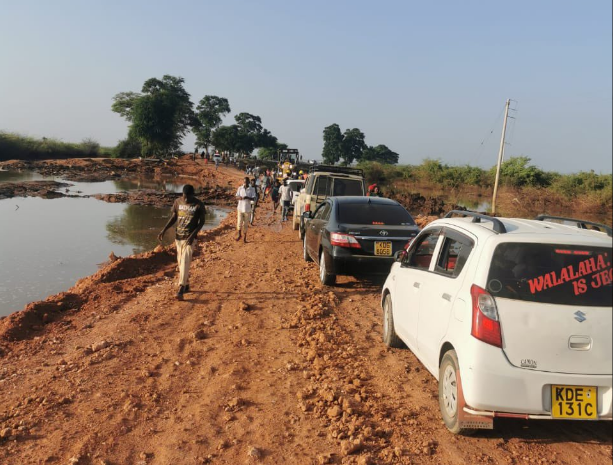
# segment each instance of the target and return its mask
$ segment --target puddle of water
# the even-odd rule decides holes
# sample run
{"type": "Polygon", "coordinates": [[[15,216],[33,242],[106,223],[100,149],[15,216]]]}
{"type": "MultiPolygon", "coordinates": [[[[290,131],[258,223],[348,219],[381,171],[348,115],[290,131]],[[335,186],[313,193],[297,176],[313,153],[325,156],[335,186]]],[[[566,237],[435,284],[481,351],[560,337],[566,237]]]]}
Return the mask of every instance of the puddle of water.
{"type": "Polygon", "coordinates": [[[43,176],[37,173],[28,171],[24,171],[20,172],[16,171],[0,171],[0,183],[5,182],[35,181],[46,179],[43,176]]]}
{"type": "MultiPolygon", "coordinates": [[[[153,249],[157,244],[157,235],[169,219],[170,207],[166,208],[108,203],[91,198],[63,198],[51,200],[36,198],[13,198],[0,201],[0,216],[2,220],[0,227],[0,317],[22,309],[27,303],[43,299],[50,295],[67,290],[80,278],[93,274],[98,270],[98,264],[105,262],[112,251],[118,256],[125,256],[153,249]]],[[[109,193],[138,188],[137,181],[111,181],[100,183],[75,183],[71,190],[81,190],[84,194],[109,193]]],[[[210,208],[204,229],[214,228],[227,214],[227,210],[210,208]]],[[[19,173],[19,180],[37,180],[35,173],[19,173]]],[[[163,188],[175,192],[183,186],[162,182],[163,188]]],[[[175,236],[172,230],[165,235],[165,244],[170,244],[175,236]]]]}

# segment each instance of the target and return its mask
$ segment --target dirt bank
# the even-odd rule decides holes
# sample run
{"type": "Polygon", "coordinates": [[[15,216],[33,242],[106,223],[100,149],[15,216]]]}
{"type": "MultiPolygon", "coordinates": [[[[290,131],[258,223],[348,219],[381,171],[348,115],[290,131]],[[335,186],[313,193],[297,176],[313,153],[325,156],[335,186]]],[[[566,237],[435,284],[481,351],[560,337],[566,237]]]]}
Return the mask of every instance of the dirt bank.
{"type": "MultiPolygon", "coordinates": [[[[155,160],[71,159],[67,160],[21,161],[11,161],[0,163],[0,168],[12,171],[35,171],[45,176],[52,176],[77,182],[97,182],[122,179],[127,180],[133,179],[166,180],[171,179],[176,183],[190,183],[195,186],[199,198],[207,204],[222,206],[232,206],[235,200],[235,181],[240,178],[240,173],[234,169],[221,168],[217,171],[214,166],[201,161],[195,162],[189,159],[161,161],[155,160]]],[[[34,196],[47,198],[76,197],[63,191],[71,184],[52,181],[24,181],[22,182],[7,182],[0,184],[0,200],[5,198],[34,196]]],[[[165,207],[171,205],[180,194],[144,189],[114,194],[97,194],[92,197],[108,202],[165,207]]]]}
{"type": "MultiPolygon", "coordinates": [[[[25,311],[0,320],[0,463],[8,465],[38,464],[127,465],[273,464],[277,465],[344,464],[537,464],[552,465],[611,464],[611,424],[506,421],[498,423],[498,430],[469,437],[454,437],[447,432],[439,417],[436,382],[409,351],[387,349],[381,341],[380,284],[341,278],[336,289],[320,286],[316,266],[303,262],[297,234],[272,217],[267,207],[262,209],[246,245],[233,241],[233,218],[226,219],[218,229],[200,234],[191,281],[192,291],[183,303],[174,300],[176,268],[172,248],[114,261],[95,275],[82,280],[65,293],[28,306],[25,311]]],[[[237,182],[241,173],[229,172],[225,175],[237,182]]]]}
{"type": "Polygon", "coordinates": [[[10,183],[4,183],[0,184],[0,200],[15,197],[39,197],[51,199],[70,196],[59,191],[70,186],[70,184],[53,181],[26,181],[28,182],[10,183]]]}

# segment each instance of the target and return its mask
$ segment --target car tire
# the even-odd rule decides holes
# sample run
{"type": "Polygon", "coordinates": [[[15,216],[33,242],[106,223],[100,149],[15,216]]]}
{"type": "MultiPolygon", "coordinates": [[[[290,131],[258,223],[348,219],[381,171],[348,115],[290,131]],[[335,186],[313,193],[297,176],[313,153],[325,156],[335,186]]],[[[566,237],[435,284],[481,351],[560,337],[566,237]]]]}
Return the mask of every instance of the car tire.
{"type": "Polygon", "coordinates": [[[460,399],[459,395],[461,390],[458,358],[455,350],[449,350],[443,357],[439,370],[439,406],[444,423],[451,433],[456,434],[469,434],[475,431],[460,427],[459,412],[464,407],[460,403],[460,399]]]}
{"type": "Polygon", "coordinates": [[[302,227],[301,228],[299,224],[298,228],[299,234],[299,238],[300,240],[304,240],[305,238],[305,233],[302,227]]]}
{"type": "Polygon", "coordinates": [[[328,273],[328,265],[326,262],[326,256],[325,251],[322,251],[320,257],[320,264],[319,262],[320,270],[320,280],[323,285],[328,286],[333,286],[336,282],[336,276],[328,273]]]}
{"type": "Polygon", "coordinates": [[[392,298],[390,294],[388,293],[385,298],[383,304],[383,341],[388,347],[395,348],[404,348],[405,345],[395,332],[395,328],[393,316],[392,298]]]}
{"type": "Polygon", "coordinates": [[[306,242],[306,238],[304,238],[303,241],[303,257],[305,262],[311,262],[313,261],[309,254],[307,250],[306,242]]]}

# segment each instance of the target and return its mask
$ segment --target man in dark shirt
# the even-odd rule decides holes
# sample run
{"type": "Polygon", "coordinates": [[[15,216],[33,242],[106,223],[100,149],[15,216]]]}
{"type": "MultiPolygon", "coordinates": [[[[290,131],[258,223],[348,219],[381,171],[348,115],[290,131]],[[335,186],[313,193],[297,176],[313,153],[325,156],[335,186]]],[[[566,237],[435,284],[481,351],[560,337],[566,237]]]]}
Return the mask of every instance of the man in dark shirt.
{"type": "Polygon", "coordinates": [[[203,203],[195,197],[193,185],[184,185],[183,191],[183,195],[174,202],[171,217],[166,225],[157,238],[161,242],[166,231],[177,222],[176,231],[176,236],[177,258],[179,266],[179,289],[177,295],[178,300],[183,300],[183,294],[190,291],[189,282],[189,269],[193,253],[193,248],[195,239],[198,233],[205,223],[205,207],[203,203]]]}

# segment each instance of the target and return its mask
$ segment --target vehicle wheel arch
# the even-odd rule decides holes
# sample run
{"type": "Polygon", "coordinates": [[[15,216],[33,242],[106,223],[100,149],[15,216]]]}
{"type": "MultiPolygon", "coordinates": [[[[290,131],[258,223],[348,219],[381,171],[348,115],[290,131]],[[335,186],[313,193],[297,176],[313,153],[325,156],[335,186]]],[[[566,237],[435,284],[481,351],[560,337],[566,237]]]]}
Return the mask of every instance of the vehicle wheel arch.
{"type": "MultiPolygon", "coordinates": [[[[390,295],[391,297],[391,292],[388,288],[384,288],[384,290],[383,290],[380,303],[381,307],[383,307],[383,305],[387,296],[390,295]]],[[[439,362],[440,364],[440,361],[439,362]]]]}
{"type": "MultiPolygon", "coordinates": [[[[438,366],[439,367],[440,367],[444,356],[447,352],[452,351],[456,351],[456,355],[457,354],[457,350],[455,348],[450,342],[446,341],[441,347],[439,355],[438,366]]],[[[459,357],[458,355],[458,359],[459,361],[459,357]]]]}

